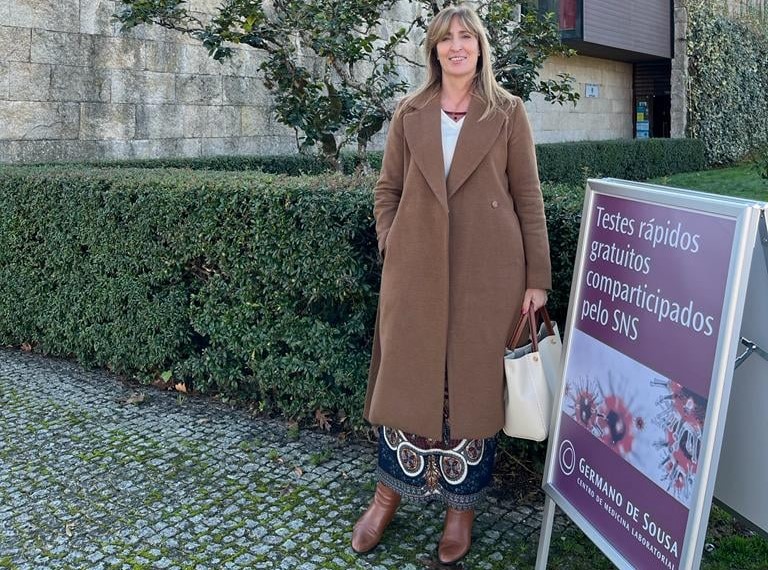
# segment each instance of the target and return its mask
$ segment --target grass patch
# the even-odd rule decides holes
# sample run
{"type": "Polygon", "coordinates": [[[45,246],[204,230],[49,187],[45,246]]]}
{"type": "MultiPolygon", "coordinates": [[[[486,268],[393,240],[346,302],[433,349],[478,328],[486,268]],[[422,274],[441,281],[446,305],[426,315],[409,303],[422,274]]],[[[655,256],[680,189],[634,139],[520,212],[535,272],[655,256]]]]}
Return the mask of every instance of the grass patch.
{"type": "MultiPolygon", "coordinates": [[[[768,570],[768,540],[749,529],[726,511],[714,505],[711,512],[705,542],[709,547],[703,552],[700,570],[768,570]]],[[[553,534],[547,568],[567,570],[610,570],[615,568],[595,545],[576,526],[571,526],[559,534],[553,534]]],[[[533,558],[525,562],[535,562],[535,551],[531,548],[533,558]]]]}
{"type": "Polygon", "coordinates": [[[651,179],[648,182],[669,186],[701,191],[711,193],[764,201],[768,201],[768,180],[761,178],[753,163],[746,163],[729,167],[696,172],[678,174],[651,179]]]}

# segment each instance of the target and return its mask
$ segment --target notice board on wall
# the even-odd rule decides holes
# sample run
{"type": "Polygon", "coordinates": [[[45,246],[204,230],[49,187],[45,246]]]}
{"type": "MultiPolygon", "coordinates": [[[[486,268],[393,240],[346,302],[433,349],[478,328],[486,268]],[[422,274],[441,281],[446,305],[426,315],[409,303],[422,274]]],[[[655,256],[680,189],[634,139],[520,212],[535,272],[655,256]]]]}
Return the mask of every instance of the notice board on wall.
{"type": "Polygon", "coordinates": [[[610,179],[588,181],[564,343],[562,385],[555,403],[544,481],[546,495],[545,520],[556,503],[619,568],[667,569],[698,568],[715,482],[748,279],[761,211],[754,202],[610,179]]]}

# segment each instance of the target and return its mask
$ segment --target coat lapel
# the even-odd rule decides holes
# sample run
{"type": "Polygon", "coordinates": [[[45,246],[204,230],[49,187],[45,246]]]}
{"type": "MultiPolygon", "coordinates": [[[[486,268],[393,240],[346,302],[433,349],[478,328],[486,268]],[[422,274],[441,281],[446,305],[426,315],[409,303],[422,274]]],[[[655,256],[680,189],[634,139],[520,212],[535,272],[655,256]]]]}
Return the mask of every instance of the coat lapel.
{"type": "Polygon", "coordinates": [[[411,154],[417,166],[424,176],[430,188],[447,213],[448,209],[442,147],[440,100],[439,96],[435,96],[422,107],[406,114],[403,118],[404,134],[411,154]]]}
{"type": "Polygon", "coordinates": [[[497,112],[480,122],[480,118],[484,111],[484,102],[477,95],[471,99],[468,111],[461,129],[448,177],[446,183],[448,199],[458,190],[475,170],[494,144],[504,123],[503,116],[497,112]]]}

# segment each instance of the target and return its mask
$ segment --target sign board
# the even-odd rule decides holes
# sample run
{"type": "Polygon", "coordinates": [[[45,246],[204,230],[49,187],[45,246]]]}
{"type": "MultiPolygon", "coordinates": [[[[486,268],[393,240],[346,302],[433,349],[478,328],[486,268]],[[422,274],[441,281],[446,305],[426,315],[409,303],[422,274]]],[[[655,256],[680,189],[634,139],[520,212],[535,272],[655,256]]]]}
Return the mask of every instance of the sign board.
{"type": "MultiPolygon", "coordinates": [[[[717,469],[747,282],[761,209],[749,201],[615,180],[589,180],[587,186],[564,345],[562,385],[556,400],[545,471],[545,520],[553,514],[556,503],[619,568],[697,569],[700,560],[717,469]]],[[[550,528],[542,529],[538,568],[545,568],[550,528]]]]}
{"type": "Polygon", "coordinates": [[[638,101],[636,105],[635,122],[635,135],[637,139],[645,139],[650,138],[650,125],[648,107],[648,101],[638,101]]]}
{"type": "Polygon", "coordinates": [[[765,489],[768,478],[768,454],[764,452],[768,447],[768,432],[765,428],[766,405],[768,401],[768,298],[768,215],[764,215],[760,224],[760,238],[762,246],[755,249],[745,304],[748,309],[744,313],[741,325],[741,338],[740,355],[734,375],[719,467],[714,493],[716,498],[722,505],[750,523],[763,533],[768,534],[768,494],[765,489]]]}

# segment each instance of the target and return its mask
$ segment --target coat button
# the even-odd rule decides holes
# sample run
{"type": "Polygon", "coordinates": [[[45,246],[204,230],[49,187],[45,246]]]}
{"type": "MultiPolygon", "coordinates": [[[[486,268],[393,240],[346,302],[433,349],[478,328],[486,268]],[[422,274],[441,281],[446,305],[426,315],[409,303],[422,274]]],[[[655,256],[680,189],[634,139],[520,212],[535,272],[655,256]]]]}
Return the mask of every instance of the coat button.
{"type": "Polygon", "coordinates": [[[491,204],[492,209],[493,208],[497,208],[499,204],[497,203],[499,202],[494,200],[491,204]]]}

